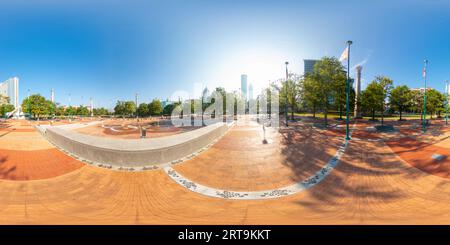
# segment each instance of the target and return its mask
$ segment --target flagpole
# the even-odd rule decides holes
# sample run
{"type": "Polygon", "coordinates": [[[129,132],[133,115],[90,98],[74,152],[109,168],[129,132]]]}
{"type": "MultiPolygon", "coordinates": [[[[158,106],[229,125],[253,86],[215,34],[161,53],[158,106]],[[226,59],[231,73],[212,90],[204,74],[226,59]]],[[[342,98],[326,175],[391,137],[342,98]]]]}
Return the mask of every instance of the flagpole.
{"type": "Polygon", "coordinates": [[[352,43],[352,41],[348,40],[350,41],[347,41],[348,48],[347,67],[347,71],[346,94],[346,139],[347,141],[350,140],[349,125],[349,103],[350,85],[350,46],[352,43]]]}
{"type": "Polygon", "coordinates": [[[285,90],[285,126],[288,127],[288,97],[287,92],[288,94],[288,87],[287,89],[288,83],[288,66],[289,62],[286,61],[285,63],[286,69],[286,73],[285,90]]]}
{"type": "Polygon", "coordinates": [[[427,82],[426,78],[427,74],[427,66],[428,60],[424,60],[424,71],[423,69],[424,84],[425,88],[424,93],[424,103],[423,118],[423,122],[422,131],[425,132],[426,132],[426,115],[427,97],[427,82]]]}

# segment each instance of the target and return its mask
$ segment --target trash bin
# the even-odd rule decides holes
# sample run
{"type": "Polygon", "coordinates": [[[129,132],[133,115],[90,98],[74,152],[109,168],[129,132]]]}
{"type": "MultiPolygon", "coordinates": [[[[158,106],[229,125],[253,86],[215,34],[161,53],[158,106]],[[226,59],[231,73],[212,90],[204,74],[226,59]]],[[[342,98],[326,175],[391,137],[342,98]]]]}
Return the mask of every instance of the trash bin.
{"type": "Polygon", "coordinates": [[[147,129],[143,128],[141,130],[141,138],[146,138],[146,130],[147,129]]]}

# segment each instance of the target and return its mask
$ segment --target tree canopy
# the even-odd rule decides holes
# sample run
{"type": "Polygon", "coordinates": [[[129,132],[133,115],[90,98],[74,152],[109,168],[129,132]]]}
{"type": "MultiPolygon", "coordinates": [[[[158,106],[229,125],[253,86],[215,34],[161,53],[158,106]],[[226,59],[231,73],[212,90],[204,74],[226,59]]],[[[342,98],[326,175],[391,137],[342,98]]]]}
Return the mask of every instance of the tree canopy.
{"type": "Polygon", "coordinates": [[[31,95],[23,100],[22,105],[22,110],[27,113],[32,114],[30,115],[34,118],[40,118],[44,116],[50,116],[54,114],[55,113],[55,109],[56,107],[54,103],[49,100],[46,100],[45,97],[44,97],[39,94],[33,94],[35,95],[31,95]]]}
{"type": "Polygon", "coordinates": [[[400,119],[401,121],[402,119],[402,115],[404,111],[405,111],[412,106],[413,93],[411,91],[408,86],[404,85],[400,86],[398,86],[393,89],[392,90],[390,96],[390,105],[392,110],[394,110],[399,111],[400,119]]]}

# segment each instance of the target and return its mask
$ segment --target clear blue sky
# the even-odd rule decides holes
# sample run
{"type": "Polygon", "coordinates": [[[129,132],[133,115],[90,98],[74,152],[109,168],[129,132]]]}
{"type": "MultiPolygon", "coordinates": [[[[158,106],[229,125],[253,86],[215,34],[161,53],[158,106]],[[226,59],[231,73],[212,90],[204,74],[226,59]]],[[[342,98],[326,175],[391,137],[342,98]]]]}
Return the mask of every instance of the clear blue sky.
{"type": "Polygon", "coordinates": [[[89,97],[94,97],[95,105],[109,107],[118,99],[134,99],[134,95],[138,90],[141,102],[157,97],[165,99],[178,90],[192,91],[194,83],[202,83],[211,88],[219,85],[231,89],[239,89],[240,73],[248,73],[248,79],[258,89],[269,81],[283,76],[284,61],[289,60],[292,72],[303,73],[303,59],[318,58],[325,56],[339,56],[345,47],[346,40],[350,39],[354,41],[351,57],[352,66],[360,62],[364,63],[363,78],[365,84],[379,74],[390,76],[396,84],[406,84],[412,87],[422,86],[421,72],[424,58],[430,60],[428,73],[431,86],[443,91],[444,80],[450,79],[450,0],[366,1],[279,1],[271,0],[247,1],[219,0],[109,1],[105,0],[51,1],[0,0],[0,81],[15,76],[19,76],[21,100],[27,95],[27,89],[49,97],[51,88],[55,89],[57,102],[68,105],[68,93],[72,98],[72,104],[88,103],[89,97]]]}

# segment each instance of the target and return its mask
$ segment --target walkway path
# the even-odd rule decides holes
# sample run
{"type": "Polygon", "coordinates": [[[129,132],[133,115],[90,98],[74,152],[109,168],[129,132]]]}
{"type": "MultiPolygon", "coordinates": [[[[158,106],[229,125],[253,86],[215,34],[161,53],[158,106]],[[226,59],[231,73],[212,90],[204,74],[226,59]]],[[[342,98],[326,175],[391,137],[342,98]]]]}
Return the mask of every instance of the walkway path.
{"type": "MultiPolygon", "coordinates": [[[[119,172],[87,165],[63,173],[56,177],[26,181],[22,180],[0,179],[0,224],[7,224],[446,224],[450,223],[450,180],[426,173],[403,161],[383,141],[351,141],[336,168],[320,183],[311,188],[296,194],[274,199],[254,200],[230,200],[210,197],[193,192],[174,182],[162,169],[137,172],[119,172]]],[[[191,179],[218,188],[225,187],[236,190],[260,190],[267,187],[259,182],[245,179],[251,174],[269,181],[271,177],[262,177],[267,174],[272,175],[274,188],[285,185],[303,177],[303,171],[295,172],[297,168],[309,172],[315,172],[315,165],[321,166],[330,158],[318,155],[319,151],[310,153],[317,156],[317,164],[306,167],[301,164],[309,161],[298,161],[296,165],[293,159],[299,159],[294,155],[290,155],[286,158],[277,158],[276,153],[286,148],[274,148],[272,153],[263,157],[272,158],[273,166],[264,164],[256,158],[251,163],[258,166],[258,173],[252,172],[250,168],[245,168],[245,155],[252,156],[252,151],[245,151],[244,146],[248,146],[253,137],[247,137],[254,133],[249,129],[237,129],[228,133],[216,146],[189,161],[173,167],[191,179]],[[220,164],[228,164],[230,169],[243,170],[234,174],[225,170],[219,180],[213,177],[201,178],[202,171],[209,175],[216,169],[220,169],[220,164]],[[234,157],[234,161],[215,160],[224,159],[233,152],[240,152],[241,157],[234,157]],[[207,158],[214,160],[209,162],[211,169],[198,169],[197,166],[205,166],[207,158]],[[229,178],[244,182],[235,185],[229,178]],[[232,144],[230,138],[240,139],[232,144]],[[228,149],[225,155],[220,149],[228,149]],[[194,171],[197,167],[198,174],[194,171]]],[[[293,138],[309,139],[309,145],[330,147],[329,154],[335,154],[331,147],[334,143],[339,144],[339,139],[318,135],[311,131],[304,130],[294,133],[290,133],[293,138]]],[[[307,148],[298,145],[289,149],[286,153],[295,154],[296,149],[300,149],[299,154],[308,152],[307,148]]],[[[10,158],[10,152],[0,152],[2,157],[10,158]]],[[[270,146],[261,146],[262,152],[269,151],[270,146]]],[[[44,160],[34,162],[37,168],[44,160]]],[[[449,138],[443,144],[448,145],[449,138]]]]}

